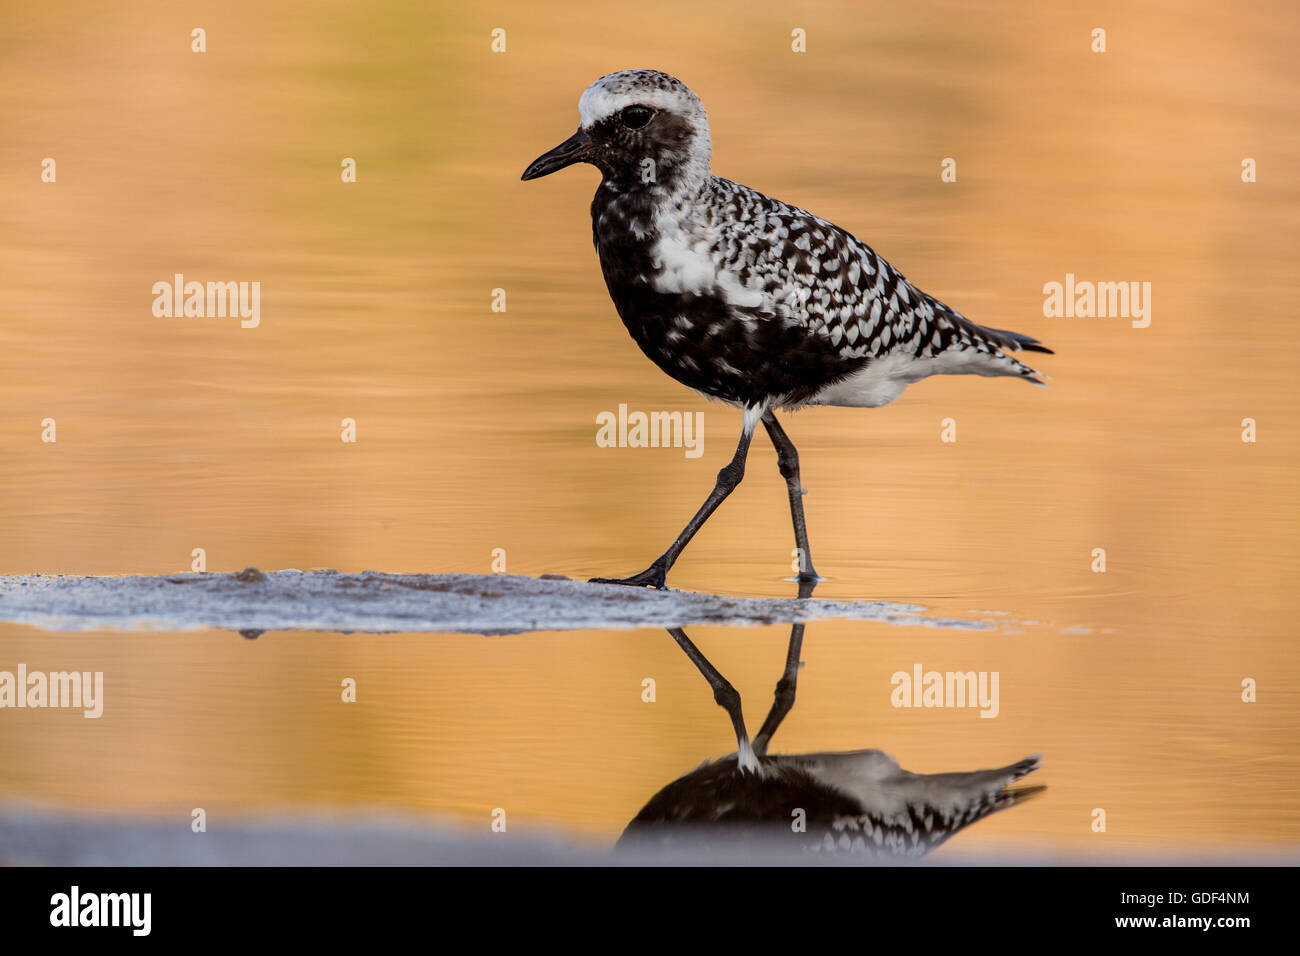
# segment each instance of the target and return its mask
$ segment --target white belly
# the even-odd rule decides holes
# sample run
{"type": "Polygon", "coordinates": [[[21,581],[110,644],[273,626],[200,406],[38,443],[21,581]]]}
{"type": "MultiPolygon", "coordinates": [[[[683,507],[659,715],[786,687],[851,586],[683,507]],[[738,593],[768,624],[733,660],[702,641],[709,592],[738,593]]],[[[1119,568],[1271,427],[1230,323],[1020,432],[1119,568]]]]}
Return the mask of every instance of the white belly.
{"type": "Polygon", "coordinates": [[[806,404],[850,407],[879,407],[892,402],[912,383],[935,374],[972,374],[995,376],[1008,374],[1010,363],[974,350],[951,350],[933,358],[918,359],[906,354],[890,354],[874,360],[866,367],[835,384],[826,387],[814,395],[806,404]]]}

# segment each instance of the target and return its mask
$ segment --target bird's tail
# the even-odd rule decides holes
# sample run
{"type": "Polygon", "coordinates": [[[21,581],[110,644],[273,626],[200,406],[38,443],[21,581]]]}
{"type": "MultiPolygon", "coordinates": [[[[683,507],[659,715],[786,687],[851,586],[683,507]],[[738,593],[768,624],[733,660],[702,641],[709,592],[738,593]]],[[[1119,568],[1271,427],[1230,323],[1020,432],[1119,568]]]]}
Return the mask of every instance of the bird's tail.
{"type": "Polygon", "coordinates": [[[1053,350],[1043,345],[1036,339],[1027,335],[1010,331],[994,329],[970,323],[977,337],[983,339],[999,351],[999,358],[1011,367],[1012,373],[1034,384],[1045,387],[1045,383],[1036,370],[1004,353],[1023,351],[1054,354],[1053,350]]]}
{"type": "Polygon", "coordinates": [[[1035,754],[1007,766],[991,770],[925,775],[918,775],[918,781],[931,799],[951,806],[963,816],[966,824],[994,812],[1004,809],[1045,790],[1044,786],[1012,788],[1009,785],[1041,767],[1041,754],[1035,754]]]}
{"type": "Polygon", "coordinates": [[[1002,348],[1012,351],[1029,351],[1047,354],[1054,354],[1053,350],[1043,345],[1035,338],[1019,333],[980,326],[981,330],[988,334],[996,340],[1007,340],[997,342],[1002,348]]]}

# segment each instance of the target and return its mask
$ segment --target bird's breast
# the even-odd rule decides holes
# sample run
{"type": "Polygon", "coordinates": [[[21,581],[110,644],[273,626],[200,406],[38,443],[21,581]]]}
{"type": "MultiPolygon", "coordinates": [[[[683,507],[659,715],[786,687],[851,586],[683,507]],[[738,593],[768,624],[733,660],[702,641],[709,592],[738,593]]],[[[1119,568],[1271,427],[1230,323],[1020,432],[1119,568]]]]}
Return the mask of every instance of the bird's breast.
{"type": "Polygon", "coordinates": [[[802,324],[783,315],[761,288],[750,288],[716,256],[716,241],[706,217],[692,216],[689,209],[640,205],[625,196],[602,198],[599,192],[592,208],[594,241],[609,294],[623,323],[644,354],[669,376],[701,393],[743,406],[801,403],[828,381],[857,367],[862,361],[846,362],[826,337],[813,334],[802,324]]]}

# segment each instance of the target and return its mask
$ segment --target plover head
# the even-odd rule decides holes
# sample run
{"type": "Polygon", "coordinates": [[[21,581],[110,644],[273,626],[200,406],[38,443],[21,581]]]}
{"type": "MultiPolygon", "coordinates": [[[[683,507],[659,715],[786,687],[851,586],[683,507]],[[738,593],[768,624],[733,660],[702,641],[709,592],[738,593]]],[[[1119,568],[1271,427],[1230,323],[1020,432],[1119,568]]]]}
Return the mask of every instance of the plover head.
{"type": "Polygon", "coordinates": [[[699,183],[708,177],[711,145],[707,116],[699,97],[682,82],[662,72],[642,69],[622,71],[601,77],[585,90],[579,101],[580,127],[572,137],[536,159],[524,172],[522,180],[536,179],[582,161],[594,165],[601,171],[607,184],[624,192],[641,188],[655,193],[671,193],[699,183]]]}

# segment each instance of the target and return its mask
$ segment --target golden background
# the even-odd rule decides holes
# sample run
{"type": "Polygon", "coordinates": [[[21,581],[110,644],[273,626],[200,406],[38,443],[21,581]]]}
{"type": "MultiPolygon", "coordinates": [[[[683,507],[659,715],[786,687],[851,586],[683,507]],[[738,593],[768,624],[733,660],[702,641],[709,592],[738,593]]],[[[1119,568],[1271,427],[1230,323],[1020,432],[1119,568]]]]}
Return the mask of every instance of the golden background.
{"type": "MultiPolygon", "coordinates": [[[[1295,845],[1300,839],[1294,592],[1297,579],[1297,169],[1300,129],[1294,5],[1150,2],[1048,7],[1032,3],[532,4],[9,4],[0,45],[0,573],[162,573],[189,569],[191,549],[206,548],[209,570],[319,568],[486,572],[497,547],[513,573],[628,574],[661,553],[733,450],[740,416],[673,383],[642,357],[612,311],[591,246],[589,166],[521,184],[524,165],[574,131],[578,95],[599,74],[646,65],[678,75],[702,96],[713,124],[714,171],[811,210],[858,234],[920,286],[981,323],[1036,335],[1058,352],[1033,358],[1052,388],[961,377],[930,379],[882,410],[817,409],[786,420],[801,453],[820,596],[900,600],[996,625],[984,633],[833,622],[809,626],[798,705],[775,741],[780,752],[881,747],[918,772],[994,767],[1042,750],[1045,796],[963,833],[959,843],[1081,853],[1295,845]],[[891,708],[889,675],[918,663],[937,670],[1000,670],[1001,716],[891,708]],[[633,409],[705,411],[705,451],[597,448],[594,416],[623,402],[633,409]],[[153,318],[151,285],[178,272],[198,281],[260,281],[262,321],[153,318]],[[1152,282],[1153,320],[1044,318],[1042,286],[1070,272],[1082,280],[1152,282]],[[358,444],[338,440],[342,418],[358,420],[358,444]],[[343,156],[358,160],[358,183],[339,181],[343,156]],[[1259,681],[1259,702],[1240,702],[1242,679],[1259,681]],[[58,183],[40,182],[42,158],[56,158],[58,183]],[[942,158],[957,159],[958,182],[939,181],[942,158]],[[1259,182],[1241,182],[1242,158],[1258,160],[1259,182]],[[1107,833],[1089,832],[1094,807],[1108,810],[1107,833]],[[1090,52],[1092,28],[1107,29],[1107,53],[1090,52]],[[190,52],[192,28],[207,30],[207,53],[190,52]],[[57,420],[57,444],[39,441],[44,418],[57,420]],[[807,53],[790,52],[794,27],[807,30],[807,53]],[[1089,570],[1095,547],[1107,549],[1107,573],[1089,570]],[[957,420],[958,442],[938,440],[946,417],[957,420]],[[1258,442],[1240,441],[1245,417],[1258,422],[1258,442]],[[507,312],[490,311],[494,288],[506,289],[507,312]],[[490,52],[495,27],[506,29],[506,53],[490,52]]],[[[735,744],[700,677],[662,631],[539,634],[515,637],[175,634],[54,634],[0,624],[0,668],[105,670],[105,717],[91,722],[73,710],[0,712],[0,798],[113,813],[248,815],[288,808],[366,807],[434,814],[486,832],[492,807],[506,808],[512,834],[560,828],[607,842],[660,785],[735,744]],[[359,703],[338,703],[343,676],[358,679],[359,703]],[[641,703],[642,678],[658,680],[658,702],[641,703]]],[[[669,576],[678,588],[789,595],[790,528],[773,452],[757,439],[746,479],[669,576]]],[[[755,730],[782,665],[786,628],[695,628],[692,637],[742,692],[755,730]]]]}

